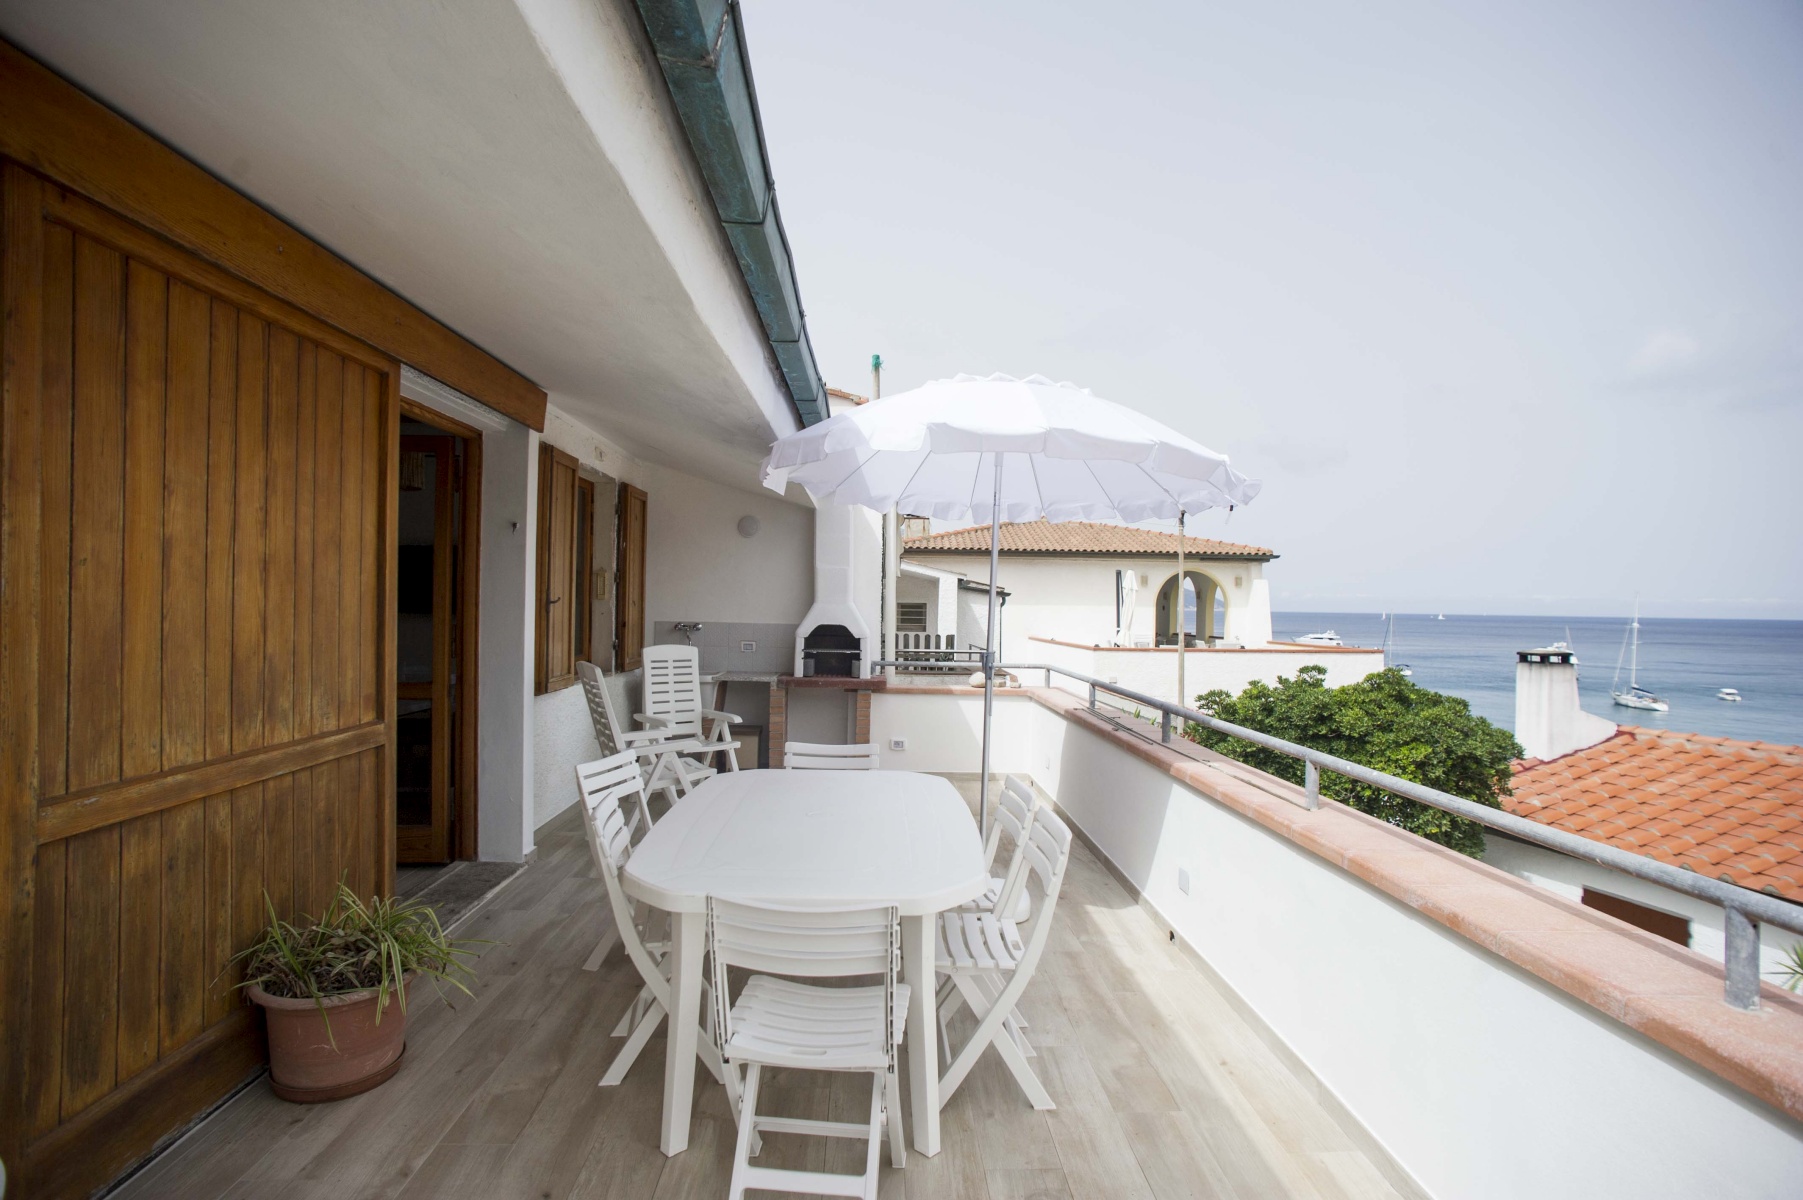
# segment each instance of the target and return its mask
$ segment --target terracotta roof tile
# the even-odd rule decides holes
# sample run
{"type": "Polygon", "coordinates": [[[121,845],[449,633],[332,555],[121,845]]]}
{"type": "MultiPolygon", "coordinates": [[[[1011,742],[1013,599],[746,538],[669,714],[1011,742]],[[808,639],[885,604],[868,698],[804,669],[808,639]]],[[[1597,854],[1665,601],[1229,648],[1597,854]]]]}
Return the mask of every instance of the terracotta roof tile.
{"type": "Polygon", "coordinates": [[[1508,811],[1740,885],[1803,904],[1803,747],[1623,726],[1613,738],[1555,760],[1521,760],[1515,766],[1514,795],[1504,800],[1508,811]]]}
{"type": "MultiPolygon", "coordinates": [[[[1002,553],[1049,554],[1096,554],[1176,557],[1178,541],[1177,534],[1141,528],[1082,521],[1057,522],[1038,521],[1000,525],[1002,553]]],[[[988,553],[990,546],[990,526],[984,525],[906,538],[903,550],[913,553],[988,553]]],[[[1268,560],[1278,556],[1268,548],[1191,536],[1184,538],[1186,555],[1202,558],[1268,560]]]]}

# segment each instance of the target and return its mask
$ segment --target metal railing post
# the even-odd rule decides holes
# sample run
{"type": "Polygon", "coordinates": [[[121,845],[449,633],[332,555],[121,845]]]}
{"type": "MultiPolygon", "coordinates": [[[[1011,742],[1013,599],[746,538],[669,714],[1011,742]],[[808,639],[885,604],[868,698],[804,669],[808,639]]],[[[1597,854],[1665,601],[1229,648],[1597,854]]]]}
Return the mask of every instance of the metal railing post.
{"type": "Polygon", "coordinates": [[[1097,707],[1097,687],[1093,682],[1089,686],[1088,707],[1091,712],[1095,711],[1097,707]]]}
{"type": "Polygon", "coordinates": [[[1319,769],[1313,761],[1305,760],[1305,790],[1306,802],[1305,807],[1311,811],[1319,808],[1319,769]]]}
{"type": "Polygon", "coordinates": [[[1168,710],[1164,710],[1162,717],[1161,739],[1163,743],[1168,744],[1172,741],[1172,713],[1168,710]]]}
{"type": "Polygon", "coordinates": [[[1760,985],[1760,936],[1758,924],[1746,913],[1732,905],[1724,905],[1726,1000],[1732,1006],[1746,1010],[1757,1010],[1760,985]]]}

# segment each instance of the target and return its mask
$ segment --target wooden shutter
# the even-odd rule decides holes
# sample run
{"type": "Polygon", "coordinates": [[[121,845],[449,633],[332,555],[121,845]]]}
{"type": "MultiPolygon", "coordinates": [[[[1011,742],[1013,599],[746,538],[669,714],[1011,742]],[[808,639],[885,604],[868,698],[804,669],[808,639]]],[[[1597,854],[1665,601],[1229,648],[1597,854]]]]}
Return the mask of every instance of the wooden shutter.
{"type": "Polygon", "coordinates": [[[577,459],[547,443],[541,443],[539,470],[536,641],[535,672],[536,692],[540,694],[572,686],[575,681],[577,459]]]}
{"type": "Polygon", "coordinates": [[[647,493],[628,484],[621,484],[619,492],[617,527],[617,584],[615,597],[617,669],[621,671],[635,670],[641,666],[645,635],[645,586],[647,493]]]}
{"type": "Polygon", "coordinates": [[[363,896],[391,887],[394,496],[398,369],[390,359],[10,162],[4,165],[4,400],[0,407],[0,679],[0,847],[11,908],[0,946],[5,992],[0,1150],[24,1195],[87,1195],[252,1072],[263,1059],[256,1025],[234,991],[231,960],[266,922],[265,894],[282,917],[318,911],[342,876],[363,896]]]}
{"type": "Polygon", "coordinates": [[[595,602],[594,559],[596,486],[593,480],[579,479],[577,484],[574,557],[575,569],[575,586],[573,590],[574,614],[574,656],[580,660],[589,660],[593,653],[593,618],[595,602]]]}

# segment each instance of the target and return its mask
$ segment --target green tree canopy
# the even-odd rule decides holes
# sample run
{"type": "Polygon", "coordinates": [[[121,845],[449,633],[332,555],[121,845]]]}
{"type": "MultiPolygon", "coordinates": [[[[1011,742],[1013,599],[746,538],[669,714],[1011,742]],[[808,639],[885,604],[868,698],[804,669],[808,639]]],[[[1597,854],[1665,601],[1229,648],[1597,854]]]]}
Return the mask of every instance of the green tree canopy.
{"type": "MultiPolygon", "coordinates": [[[[1255,681],[1237,696],[1220,689],[1199,696],[1197,708],[1215,717],[1496,808],[1510,791],[1511,762],[1523,752],[1510,733],[1471,713],[1466,701],[1416,686],[1394,669],[1377,672],[1356,683],[1328,689],[1323,666],[1303,666],[1295,678],[1280,677],[1275,686],[1255,681]]],[[[1320,782],[1322,794],[1475,858],[1483,854],[1482,828],[1476,823],[1323,771],[1320,782]]],[[[1304,782],[1303,762],[1189,722],[1184,734],[1206,747],[1297,784],[1304,782]]]]}

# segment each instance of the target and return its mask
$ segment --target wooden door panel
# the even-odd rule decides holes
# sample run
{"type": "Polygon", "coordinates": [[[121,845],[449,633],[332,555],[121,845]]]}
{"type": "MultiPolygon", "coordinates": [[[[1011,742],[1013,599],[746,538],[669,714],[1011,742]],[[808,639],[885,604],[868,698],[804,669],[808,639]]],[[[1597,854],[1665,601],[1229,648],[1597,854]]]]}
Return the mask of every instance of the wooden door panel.
{"type": "Polygon", "coordinates": [[[120,708],[121,704],[124,403],[123,399],[123,256],[90,238],[74,238],[73,341],[73,443],[71,455],[71,565],[67,579],[45,579],[44,588],[68,591],[71,631],[65,646],[45,645],[44,651],[65,654],[69,663],[68,787],[78,790],[120,778],[120,708]]]}
{"type": "Polygon", "coordinates": [[[0,624],[16,632],[10,658],[35,685],[0,697],[9,740],[4,762],[25,765],[6,829],[31,829],[21,935],[0,941],[7,978],[31,977],[27,1004],[4,1008],[4,1156],[28,1194],[84,1194],[118,1173],[259,1061],[258,1031],[232,987],[231,960],[275,910],[288,918],[319,909],[342,877],[365,896],[388,886],[392,855],[391,628],[380,615],[392,584],[392,479],[398,370],[391,361],[11,164],[4,164],[6,352],[3,526],[11,531],[0,624]]]}

